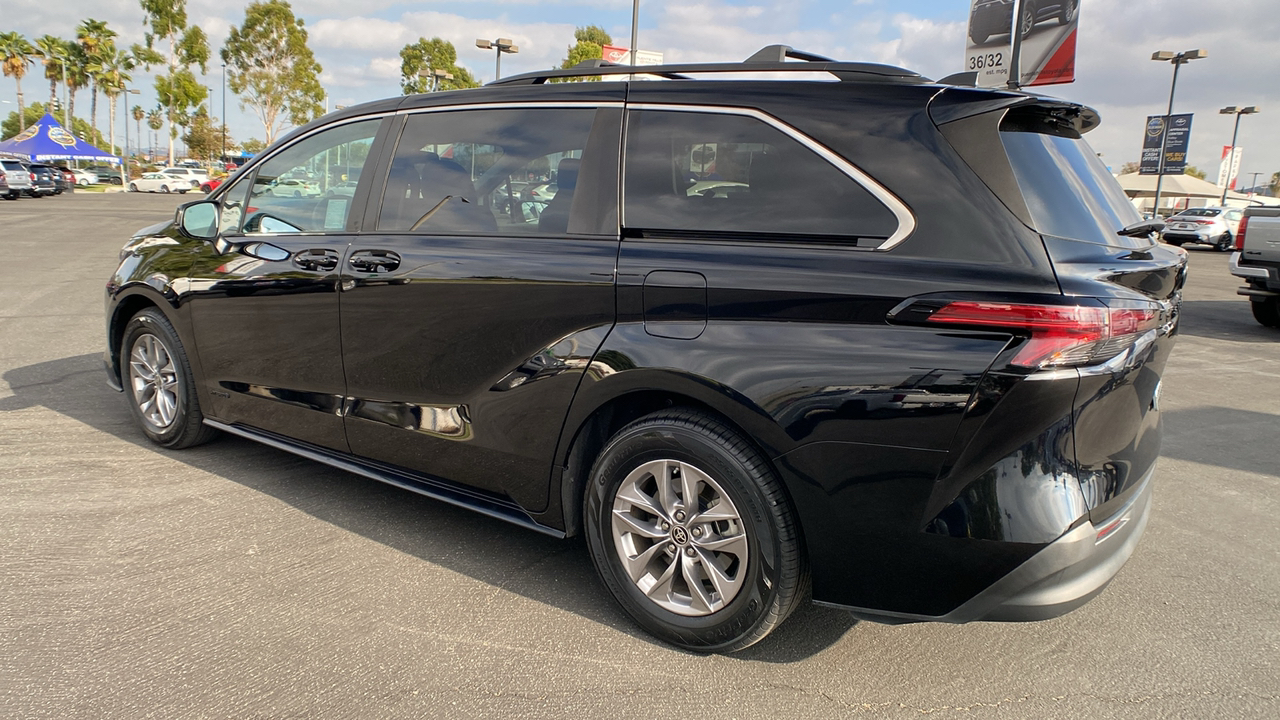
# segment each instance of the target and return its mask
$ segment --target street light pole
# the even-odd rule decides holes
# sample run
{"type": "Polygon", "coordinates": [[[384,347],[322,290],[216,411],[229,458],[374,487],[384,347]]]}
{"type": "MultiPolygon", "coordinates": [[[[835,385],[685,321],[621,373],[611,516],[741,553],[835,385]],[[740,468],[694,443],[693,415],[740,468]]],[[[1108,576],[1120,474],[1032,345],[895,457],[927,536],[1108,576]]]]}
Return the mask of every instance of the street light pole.
{"type": "Polygon", "coordinates": [[[1233,134],[1229,152],[1226,160],[1227,164],[1227,176],[1224,182],[1220,205],[1225,206],[1226,198],[1231,182],[1231,170],[1235,160],[1236,145],[1241,115],[1246,114],[1253,114],[1258,112],[1258,107],[1252,106],[1238,108],[1235,105],[1220,109],[1220,114],[1234,114],[1235,118],[1233,134]]]}
{"type": "Polygon", "coordinates": [[[496,49],[495,81],[501,78],[501,56],[503,53],[514,54],[519,52],[518,46],[514,45],[512,40],[508,38],[499,38],[493,41],[485,39],[476,39],[476,46],[481,49],[496,49]]]}
{"type": "Polygon", "coordinates": [[[1164,118],[1164,126],[1161,138],[1161,143],[1155,194],[1153,202],[1153,215],[1159,220],[1159,205],[1161,194],[1162,181],[1164,173],[1166,148],[1169,133],[1179,66],[1192,60],[1207,57],[1207,51],[1196,49],[1174,54],[1170,51],[1158,51],[1152,54],[1152,60],[1172,62],[1174,69],[1167,112],[1164,118]]]}
{"type": "Polygon", "coordinates": [[[1266,174],[1262,172],[1254,172],[1250,174],[1252,179],[1250,184],[1250,188],[1253,189],[1257,187],[1256,179],[1258,175],[1266,174]]]}
{"type": "Polygon", "coordinates": [[[225,167],[227,161],[226,152],[226,63],[222,62],[222,111],[221,124],[222,146],[220,162],[225,167]]]}
{"type": "Polygon", "coordinates": [[[638,44],[638,22],[639,0],[633,0],[633,8],[631,28],[630,47],[630,57],[632,66],[637,66],[638,44]]]}

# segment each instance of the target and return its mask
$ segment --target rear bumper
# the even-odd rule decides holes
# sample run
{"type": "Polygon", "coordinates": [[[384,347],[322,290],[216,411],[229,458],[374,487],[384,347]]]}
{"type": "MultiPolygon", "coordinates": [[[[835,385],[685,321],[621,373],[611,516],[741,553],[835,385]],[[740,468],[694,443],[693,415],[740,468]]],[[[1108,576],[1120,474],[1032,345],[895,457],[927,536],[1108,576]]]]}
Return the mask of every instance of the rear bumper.
{"type": "Polygon", "coordinates": [[[1244,279],[1251,283],[1249,287],[1239,289],[1237,294],[1255,297],[1272,297],[1280,293],[1280,268],[1268,266],[1248,265],[1240,265],[1242,252],[1236,251],[1231,254],[1228,264],[1229,272],[1233,275],[1244,279]]]}
{"type": "Polygon", "coordinates": [[[992,585],[959,607],[943,616],[915,615],[833,605],[849,610],[862,619],[892,624],[923,621],[962,623],[977,621],[1032,621],[1048,619],[1065,614],[1083,605],[1101,593],[1132,554],[1147,524],[1151,505],[1153,467],[1142,481],[1140,487],[1120,510],[1098,525],[1086,521],[1047,546],[992,585]]]}

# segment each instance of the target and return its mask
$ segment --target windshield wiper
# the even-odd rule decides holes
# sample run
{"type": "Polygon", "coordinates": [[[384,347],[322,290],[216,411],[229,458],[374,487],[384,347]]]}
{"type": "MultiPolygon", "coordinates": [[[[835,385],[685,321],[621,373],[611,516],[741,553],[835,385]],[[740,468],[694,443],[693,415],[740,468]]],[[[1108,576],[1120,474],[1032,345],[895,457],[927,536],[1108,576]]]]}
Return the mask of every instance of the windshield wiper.
{"type": "Polygon", "coordinates": [[[1148,219],[1131,224],[1117,231],[1118,235],[1133,237],[1143,237],[1163,231],[1166,225],[1165,221],[1158,219],[1148,219]]]}

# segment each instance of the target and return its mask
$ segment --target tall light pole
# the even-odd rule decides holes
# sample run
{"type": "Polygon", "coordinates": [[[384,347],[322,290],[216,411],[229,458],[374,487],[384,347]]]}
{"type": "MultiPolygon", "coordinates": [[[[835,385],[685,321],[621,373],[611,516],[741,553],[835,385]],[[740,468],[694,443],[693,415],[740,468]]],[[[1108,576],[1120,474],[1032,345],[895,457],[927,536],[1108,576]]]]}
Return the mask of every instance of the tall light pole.
{"type": "Polygon", "coordinates": [[[1151,59],[1156,61],[1171,62],[1174,68],[1167,113],[1164,119],[1164,127],[1161,139],[1161,144],[1155,195],[1153,202],[1153,214],[1158,220],[1162,181],[1164,172],[1167,141],[1169,133],[1179,66],[1195,59],[1201,59],[1207,57],[1207,51],[1196,49],[1174,54],[1170,51],[1158,51],[1152,54],[1151,59]]]}
{"type": "MultiPolygon", "coordinates": [[[[637,61],[638,49],[637,45],[638,41],[638,24],[639,0],[633,0],[633,7],[630,42],[630,57],[632,66],[637,66],[637,61]]],[[[633,81],[635,76],[632,76],[633,81]]]]}
{"type": "Polygon", "coordinates": [[[1227,164],[1227,176],[1223,186],[1223,190],[1220,204],[1225,206],[1226,198],[1231,181],[1231,170],[1235,160],[1236,145],[1240,120],[1240,116],[1244,114],[1253,114],[1258,112],[1258,108],[1254,106],[1239,108],[1235,106],[1229,106],[1219,110],[1220,114],[1235,114],[1234,128],[1229,153],[1226,160],[1227,164]]]}
{"type": "Polygon", "coordinates": [[[220,160],[221,164],[225,167],[227,161],[226,152],[226,126],[227,122],[226,117],[226,62],[222,63],[222,111],[221,123],[222,147],[220,160]]]}
{"type": "Polygon", "coordinates": [[[425,78],[430,78],[430,88],[429,92],[438,92],[441,80],[450,80],[454,78],[453,74],[441,69],[424,69],[419,71],[418,76],[425,78]]]}
{"type": "Polygon", "coordinates": [[[123,109],[126,116],[125,123],[125,130],[124,167],[122,171],[122,182],[127,183],[128,179],[129,136],[128,131],[128,127],[130,116],[128,105],[128,97],[132,94],[140,94],[139,89],[130,89],[125,85],[123,92],[125,100],[123,109]]]}
{"type": "Polygon", "coordinates": [[[1259,175],[1264,175],[1264,172],[1254,172],[1250,174],[1252,179],[1250,185],[1250,189],[1256,189],[1257,185],[1256,180],[1259,175]]]}
{"type": "Polygon", "coordinates": [[[512,54],[518,53],[519,49],[510,38],[499,38],[493,41],[482,39],[476,39],[476,46],[481,49],[496,49],[495,80],[500,79],[501,54],[505,53],[512,54]]]}

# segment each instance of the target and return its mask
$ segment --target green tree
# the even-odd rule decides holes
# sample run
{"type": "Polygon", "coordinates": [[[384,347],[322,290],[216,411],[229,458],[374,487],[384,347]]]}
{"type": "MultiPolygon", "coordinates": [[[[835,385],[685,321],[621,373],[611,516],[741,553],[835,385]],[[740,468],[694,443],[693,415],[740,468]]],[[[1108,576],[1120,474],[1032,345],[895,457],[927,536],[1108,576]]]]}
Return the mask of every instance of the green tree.
{"type": "Polygon", "coordinates": [[[14,77],[16,85],[18,105],[19,131],[25,130],[25,114],[24,97],[21,86],[21,81],[27,71],[27,66],[35,63],[36,49],[19,33],[11,31],[0,33],[0,65],[2,65],[4,77],[14,77]]]}
{"type": "Polygon", "coordinates": [[[1280,172],[1277,172],[1272,175],[1269,187],[1270,194],[1274,197],[1280,197],[1280,172]]]}
{"type": "Polygon", "coordinates": [[[153,140],[149,145],[148,155],[153,154],[154,146],[154,134],[163,128],[165,116],[165,109],[162,107],[157,107],[146,114],[147,122],[148,126],[153,133],[153,140]]]}
{"type": "Polygon", "coordinates": [[[240,146],[242,151],[251,155],[255,155],[261,152],[269,144],[256,138],[250,138],[241,143],[240,146]]]}
{"type": "Polygon", "coordinates": [[[233,27],[220,55],[227,66],[227,79],[231,88],[240,98],[240,108],[252,107],[264,125],[267,144],[271,143],[286,124],[301,125],[322,112],[325,93],[318,79],[322,69],[307,45],[308,35],[302,19],[295,17],[290,5],[283,0],[250,3],[246,9],[244,23],[239,27],[233,27]]]}
{"type": "Polygon", "coordinates": [[[97,100],[99,92],[102,88],[104,72],[102,60],[110,52],[115,50],[114,41],[117,33],[109,28],[106,22],[90,18],[83,21],[77,28],[76,35],[85,59],[85,72],[91,87],[91,110],[90,123],[92,127],[97,128],[96,120],[97,100]]]}
{"type": "Polygon", "coordinates": [[[451,90],[478,87],[479,83],[466,68],[458,66],[456,49],[451,42],[435,37],[430,40],[420,37],[416,43],[406,44],[400,52],[401,64],[401,84],[403,94],[408,95],[429,92],[435,85],[435,77],[423,77],[420,73],[442,70],[452,75],[452,78],[440,78],[438,90],[451,90]]]}
{"type": "Polygon", "coordinates": [[[1119,170],[1118,174],[1129,174],[1138,172],[1140,168],[1140,164],[1135,161],[1124,162],[1119,170]]]}
{"type": "MultiPolygon", "coordinates": [[[[181,140],[187,145],[190,156],[208,159],[220,156],[225,126],[218,125],[218,119],[209,116],[203,105],[194,113],[181,140]]],[[[228,147],[232,147],[234,143],[228,134],[227,139],[228,147]]]]}
{"type": "MultiPolygon", "coordinates": [[[[569,69],[586,60],[602,58],[603,54],[603,45],[612,45],[612,38],[602,27],[594,25],[576,28],[574,34],[576,43],[567,48],[567,55],[560,65],[561,69],[569,69]]],[[[585,78],[564,78],[555,80],[561,82],[579,82],[585,78]]],[[[586,79],[599,82],[600,77],[591,77],[586,79]]]]}
{"type": "Polygon", "coordinates": [[[130,71],[133,67],[131,54],[121,51],[112,44],[99,52],[97,63],[99,70],[99,84],[102,91],[109,99],[108,132],[109,142],[113,147],[115,143],[114,126],[116,115],[116,106],[118,98],[132,78],[130,71]]]}
{"type": "Polygon", "coordinates": [[[154,51],[156,42],[161,39],[168,40],[168,53],[161,56],[169,72],[155,77],[155,87],[166,112],[169,130],[168,163],[174,162],[174,140],[178,137],[177,120],[181,117],[187,117],[192,109],[199,106],[207,97],[207,89],[195,79],[190,67],[199,66],[202,72],[207,72],[209,50],[206,35],[200,27],[187,27],[186,0],[139,0],[148,30],[146,34],[146,48],[154,51]]]}
{"type": "Polygon", "coordinates": [[[1205,172],[1193,166],[1187,165],[1184,170],[1184,174],[1204,181],[1207,177],[1205,172]]]}

